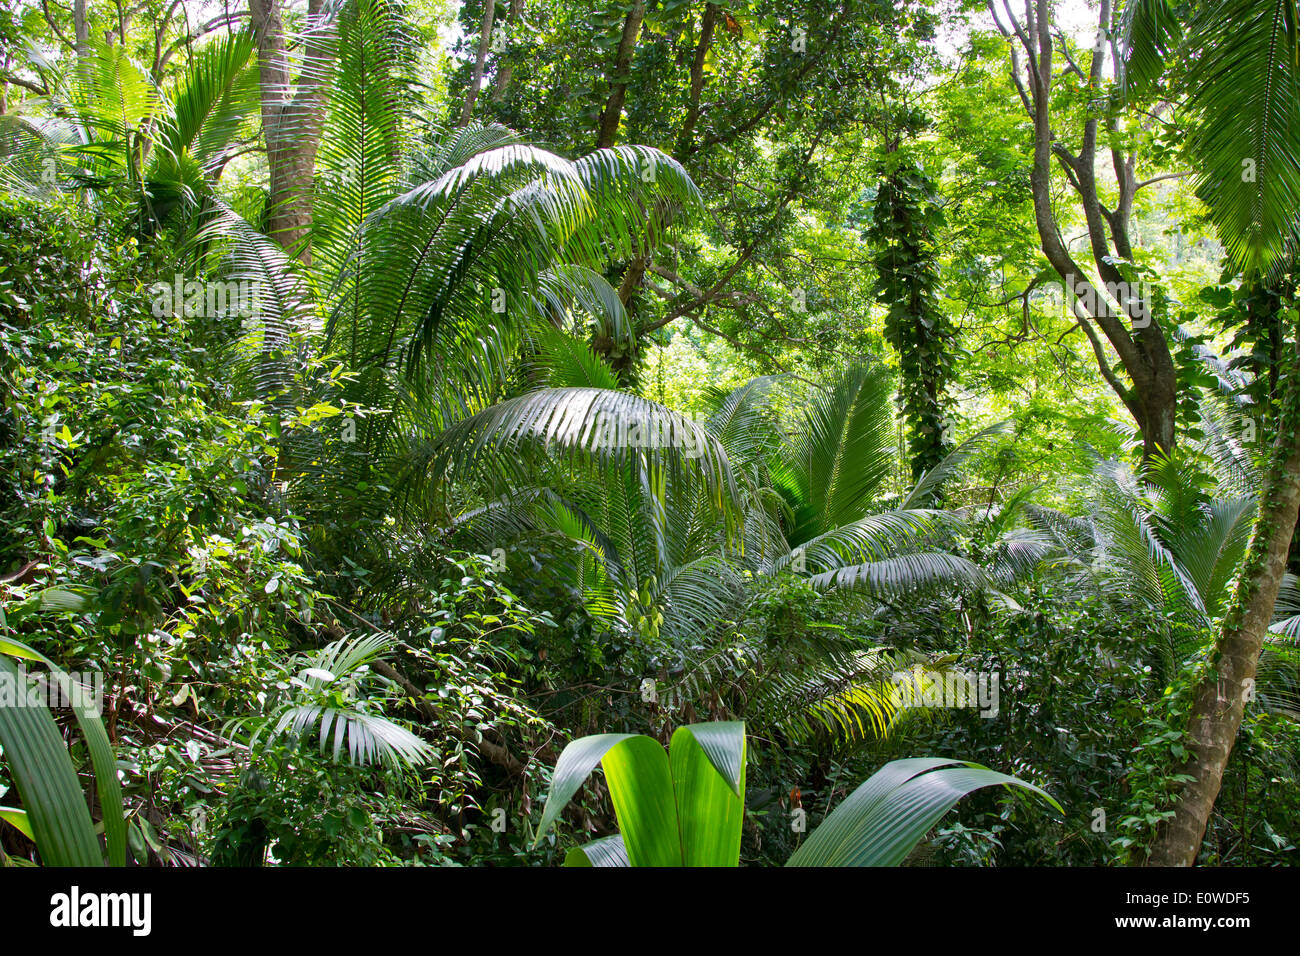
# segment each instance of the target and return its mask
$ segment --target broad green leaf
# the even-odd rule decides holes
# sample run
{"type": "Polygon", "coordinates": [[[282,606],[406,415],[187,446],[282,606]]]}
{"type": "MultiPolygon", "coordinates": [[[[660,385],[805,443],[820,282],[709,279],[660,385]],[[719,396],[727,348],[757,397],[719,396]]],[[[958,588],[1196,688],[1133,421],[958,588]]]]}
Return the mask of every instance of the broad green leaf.
{"type": "Polygon", "coordinates": [[[538,831],[538,843],[597,764],[603,764],[610,793],[629,860],[633,866],[681,866],[682,858],[674,793],[668,756],[659,742],[645,735],[605,734],[585,737],[567,744],[558,761],[538,831]]]}
{"type": "Polygon", "coordinates": [[[27,660],[38,661],[44,661],[43,656],[23,643],[0,636],[0,654],[5,654],[27,660]]]}
{"type": "Polygon", "coordinates": [[[50,587],[43,590],[39,593],[40,607],[61,611],[74,612],[85,610],[89,599],[84,595],[65,588],[50,587]]]}
{"type": "Polygon", "coordinates": [[[629,859],[633,866],[683,866],[683,849],[669,757],[657,740],[637,734],[607,750],[602,761],[611,797],[629,859]]]}
{"type": "Polygon", "coordinates": [[[125,866],[126,854],[126,825],[120,784],[117,775],[116,759],[95,702],[89,698],[82,687],[47,657],[23,643],[9,639],[0,644],[0,652],[38,661],[48,669],[51,678],[59,685],[64,699],[69,702],[85,739],[92,763],[101,809],[109,863],[113,866],[125,866]]]}
{"type": "Polygon", "coordinates": [[[742,798],[746,759],[746,744],[745,725],[743,721],[717,721],[689,725],[678,728],[672,740],[674,747],[683,732],[694,740],[718,774],[722,776],[733,793],[742,798]]]}
{"type": "Polygon", "coordinates": [[[746,740],[743,722],[715,722],[679,727],[674,734],[670,746],[670,764],[681,836],[683,863],[688,866],[719,866],[734,867],[738,865],[744,809],[744,789],[746,754],[746,740]]]}
{"type": "Polygon", "coordinates": [[[602,734],[584,737],[569,743],[562,752],[555,768],[534,845],[539,845],[546,833],[593,770],[612,747],[635,735],[623,734],[602,734]]]}
{"type": "MultiPolygon", "coordinates": [[[[34,840],[44,862],[52,866],[103,866],[103,861],[88,809],[72,763],[53,717],[44,706],[0,706],[0,745],[4,750],[4,759],[27,812],[34,840]]],[[[19,691],[23,690],[18,669],[6,656],[0,656],[0,679],[11,681],[19,691]]]]}

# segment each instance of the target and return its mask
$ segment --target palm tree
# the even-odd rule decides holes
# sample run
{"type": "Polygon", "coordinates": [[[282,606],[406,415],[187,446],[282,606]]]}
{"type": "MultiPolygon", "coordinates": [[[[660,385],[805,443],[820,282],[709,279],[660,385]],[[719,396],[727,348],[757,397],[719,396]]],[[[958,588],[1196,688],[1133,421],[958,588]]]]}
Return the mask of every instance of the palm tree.
{"type": "Polygon", "coordinates": [[[314,263],[309,269],[282,252],[253,224],[227,206],[213,220],[205,237],[225,248],[224,268],[230,277],[255,283],[263,291],[258,311],[230,359],[247,398],[261,398],[288,410],[328,401],[357,419],[354,436],[319,427],[283,437],[278,470],[307,514],[340,521],[375,518],[391,510],[387,489],[402,477],[408,502],[417,501],[430,444],[452,424],[480,413],[504,396],[521,347],[546,329],[573,328],[582,316],[602,330],[630,334],[621,301],[599,271],[607,262],[626,257],[644,234],[646,209],[663,210],[698,204],[698,192],[678,163],[652,148],[630,146],[602,151],[574,162],[527,144],[499,125],[410,133],[411,101],[401,76],[388,71],[389,21],[363,18],[341,36],[340,76],[331,94],[330,141],[320,156],[320,182],[330,187],[315,216],[314,263]],[[371,496],[354,494],[359,483],[376,489],[371,496]],[[320,364],[338,362],[341,379],[320,364]]]}
{"type": "Polygon", "coordinates": [[[1230,587],[1244,554],[1256,505],[1254,495],[1239,493],[1216,494],[1207,484],[1212,480],[1184,455],[1176,457],[1155,456],[1136,471],[1122,462],[1100,461],[1083,486],[1084,517],[1075,518],[1039,505],[1026,506],[1026,516],[1039,533],[1058,545],[1058,557],[1050,563],[1083,594],[1099,598],[1115,610],[1118,620],[1136,614],[1160,629],[1165,643],[1156,650],[1165,680],[1172,679],[1179,663],[1203,643],[1204,636],[1222,616],[1230,595],[1230,587]]]}
{"type": "MultiPolygon", "coordinates": [[[[549,496],[535,492],[530,499],[570,526],[577,541],[597,560],[617,593],[640,591],[654,577],[648,604],[661,610],[685,577],[714,592],[712,600],[699,591],[692,612],[673,621],[670,632],[699,635],[699,621],[714,618],[741,595],[733,589],[741,572],[764,578],[795,567],[819,588],[893,595],[938,584],[983,580],[973,563],[925,544],[933,535],[940,513],[915,506],[972,451],[966,446],[895,507],[880,507],[884,484],[892,464],[889,382],[880,369],[852,369],[828,392],[813,396],[787,438],[761,410],[772,379],[755,381],[722,398],[702,427],[664,407],[617,390],[614,374],[587,350],[579,357],[570,349],[561,364],[548,344],[553,385],[509,400],[452,425],[437,438],[426,457],[431,472],[446,477],[477,462],[488,449],[494,467],[506,466],[516,489],[528,468],[550,479],[549,496]],[[604,424],[616,435],[665,433],[664,448],[641,449],[634,443],[601,444],[604,424]],[[563,386],[559,374],[597,385],[563,386]],[[535,458],[523,453],[524,446],[554,454],[535,458]],[[558,499],[568,504],[559,514],[554,510],[558,499]]],[[[510,503],[502,500],[492,508],[473,512],[476,521],[498,516],[510,503]]],[[[611,600],[608,589],[593,592],[611,600]]]]}
{"type": "Polygon", "coordinates": [[[146,71],[130,58],[123,46],[93,40],[86,55],[78,58],[72,72],[56,84],[56,93],[39,114],[6,116],[8,155],[0,164],[6,180],[29,192],[69,186],[89,191],[103,202],[125,205],[139,235],[154,235],[166,224],[180,224],[182,242],[199,225],[199,214],[214,203],[214,186],[237,147],[238,134],[256,109],[256,77],[251,67],[253,45],[250,37],[238,35],[211,42],[196,51],[182,74],[165,87],[156,86],[146,71]]]}
{"type": "Polygon", "coordinates": [[[435,439],[422,467],[445,489],[461,489],[468,473],[484,488],[448,520],[482,551],[540,532],[561,535],[578,551],[568,579],[593,616],[640,640],[688,673],[681,685],[664,691],[669,699],[697,696],[702,687],[727,688],[728,705],[790,741],[824,732],[848,740],[885,733],[896,711],[891,675],[902,663],[893,651],[832,630],[779,637],[726,631],[724,623],[793,578],[870,616],[894,598],[958,593],[991,585],[977,564],[944,548],[954,516],[925,507],[960,466],[1002,430],[991,428],[952,452],[904,497],[887,502],[883,488],[895,460],[889,380],[879,368],[853,368],[827,390],[813,395],[785,433],[767,403],[781,380],[768,376],[714,398],[713,410],[699,427],[663,407],[618,390],[616,375],[587,348],[552,330],[534,341],[533,360],[545,385],[454,424],[435,439]],[[602,418],[620,436],[639,428],[676,437],[660,449],[600,443],[602,418]]]}
{"type": "Polygon", "coordinates": [[[577,550],[570,581],[594,616],[644,637],[683,641],[707,631],[737,596],[743,537],[754,528],[744,481],[722,440],[727,436],[717,415],[701,422],[620,389],[615,373],[585,344],[564,333],[545,330],[532,338],[532,363],[547,384],[452,424],[429,445],[424,470],[445,490],[458,476],[473,475],[485,490],[449,521],[484,547],[505,543],[521,534],[546,533],[562,535],[577,550]]]}

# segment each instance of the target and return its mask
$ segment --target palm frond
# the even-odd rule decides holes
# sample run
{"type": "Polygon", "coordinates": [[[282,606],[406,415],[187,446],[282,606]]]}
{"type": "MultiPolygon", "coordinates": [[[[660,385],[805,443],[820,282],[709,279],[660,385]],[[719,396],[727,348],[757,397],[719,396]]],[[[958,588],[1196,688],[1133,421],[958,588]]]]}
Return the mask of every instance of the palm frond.
{"type": "Polygon", "coordinates": [[[947,453],[940,462],[920,475],[913,487],[897,507],[905,509],[931,506],[944,483],[950,479],[970,460],[987,449],[994,441],[1011,430],[1012,422],[1001,422],[985,428],[947,453]]]}
{"type": "Polygon", "coordinates": [[[1194,169],[1197,194],[1209,206],[1210,216],[1230,257],[1247,272],[1265,272],[1295,245],[1300,204],[1300,89],[1296,8],[1293,0],[1223,0],[1198,6],[1190,24],[1187,45],[1191,53],[1186,83],[1188,108],[1197,118],[1185,142],[1194,169]]]}
{"type": "Polygon", "coordinates": [[[620,387],[617,374],[593,350],[590,345],[561,330],[548,326],[529,332],[529,340],[533,350],[526,362],[527,370],[552,388],[575,387],[616,390],[620,387]]]}
{"type": "MultiPolygon", "coordinates": [[[[297,690],[264,728],[268,740],[287,736],[303,743],[314,737],[321,752],[339,762],[346,752],[347,762],[360,766],[379,763],[417,768],[429,762],[434,748],[379,711],[375,700],[362,693],[361,682],[372,677],[370,665],[395,649],[390,635],[377,634],[360,637],[340,638],[308,658],[293,683],[297,690]]],[[[261,730],[253,736],[252,747],[261,739],[261,730]]]]}
{"type": "Polygon", "coordinates": [[[251,67],[254,45],[251,35],[239,34],[213,41],[197,50],[172,96],[172,107],[164,122],[159,147],[174,160],[187,154],[209,175],[214,175],[224,165],[233,142],[246,121],[256,112],[258,105],[257,73],[251,67]]]}
{"type": "Polygon", "coordinates": [[[988,582],[983,570],[969,559],[941,551],[920,551],[842,567],[814,575],[809,579],[817,588],[853,590],[878,599],[890,599],[919,592],[972,590],[986,586],[988,582]]]}
{"type": "Polygon", "coordinates": [[[717,509],[735,506],[737,492],[730,464],[720,444],[706,429],[672,410],[635,395],[599,388],[540,389],[495,405],[449,426],[411,466],[434,477],[462,473],[490,451],[495,461],[511,466],[520,462],[518,451],[527,448],[576,459],[625,466],[630,463],[663,462],[676,471],[688,470],[702,479],[717,509]]]}
{"type": "Polygon", "coordinates": [[[1168,0],[1125,0],[1119,21],[1119,44],[1120,54],[1117,72],[1117,78],[1123,91],[1128,95],[1139,97],[1148,93],[1164,72],[1169,58],[1183,34],[1183,25],[1175,5],[1168,0]]]}
{"type": "Polygon", "coordinates": [[[872,508],[892,465],[891,384],[884,369],[864,367],[851,368],[830,390],[816,394],[809,403],[797,429],[783,449],[779,465],[773,468],[774,478],[789,498],[795,522],[788,536],[792,543],[800,543],[832,528],[843,526],[863,517],[872,508]]]}

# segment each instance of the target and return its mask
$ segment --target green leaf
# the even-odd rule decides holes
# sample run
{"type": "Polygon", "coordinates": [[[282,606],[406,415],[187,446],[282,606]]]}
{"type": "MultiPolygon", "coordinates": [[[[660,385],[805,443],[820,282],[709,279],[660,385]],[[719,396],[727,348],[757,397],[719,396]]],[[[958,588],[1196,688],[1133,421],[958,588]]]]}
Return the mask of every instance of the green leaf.
{"type": "Polygon", "coordinates": [[[746,753],[745,731],[743,722],[714,722],[680,727],[674,733],[670,747],[671,776],[675,794],[683,863],[688,866],[721,866],[734,867],[738,865],[744,809],[744,788],[746,753]]]}
{"type": "Polygon", "coordinates": [[[0,819],[8,822],[30,839],[35,840],[26,811],[20,809],[5,807],[0,807],[0,819]]]}
{"type": "Polygon", "coordinates": [[[1125,0],[1119,23],[1120,66],[1118,79],[1122,90],[1130,95],[1139,96],[1148,93],[1164,71],[1168,58],[1182,36],[1183,28],[1174,5],[1170,0],[1125,0]]]}
{"type": "Polygon", "coordinates": [[[1197,7],[1189,28],[1186,108],[1196,119],[1185,140],[1198,196],[1206,203],[1220,239],[1233,261],[1247,272],[1269,270],[1295,248],[1300,207],[1300,82],[1298,76],[1295,0],[1229,0],[1197,7]]]}
{"type": "Polygon", "coordinates": [[[564,861],[564,867],[631,867],[621,835],[616,834],[590,842],[583,846],[569,850],[564,861]]]}
{"type": "Polygon", "coordinates": [[[602,760],[612,801],[630,861],[633,866],[682,866],[684,857],[669,756],[657,740],[637,734],[607,750],[602,760]]]}
{"type": "Polygon", "coordinates": [[[1050,795],[1036,786],[976,764],[945,758],[910,758],[889,763],[858,788],[817,828],[787,862],[787,866],[895,866],[901,863],[927,833],[963,796],[983,787],[999,785],[1017,786],[1038,794],[1063,814],[1062,808],[1050,795]]]}
{"type": "Polygon", "coordinates": [[[126,823],[115,756],[97,707],[97,702],[88,698],[83,688],[51,660],[25,644],[10,639],[0,641],[0,652],[38,661],[46,667],[51,677],[59,686],[64,700],[68,701],[84,737],[91,758],[102,815],[109,862],[111,866],[124,866],[126,854],[126,823]]]}
{"type": "MultiPolygon", "coordinates": [[[[89,812],[72,763],[53,717],[45,706],[0,705],[0,740],[6,763],[20,795],[42,860],[49,866],[103,866],[103,861],[89,812]]],[[[0,656],[0,679],[11,681],[19,693],[25,689],[19,670],[7,657],[0,656]]]]}
{"type": "Polygon", "coordinates": [[[587,778],[611,748],[633,736],[626,734],[603,734],[584,737],[571,742],[564,748],[556,765],[534,845],[539,845],[549,828],[555,821],[587,778]]]}

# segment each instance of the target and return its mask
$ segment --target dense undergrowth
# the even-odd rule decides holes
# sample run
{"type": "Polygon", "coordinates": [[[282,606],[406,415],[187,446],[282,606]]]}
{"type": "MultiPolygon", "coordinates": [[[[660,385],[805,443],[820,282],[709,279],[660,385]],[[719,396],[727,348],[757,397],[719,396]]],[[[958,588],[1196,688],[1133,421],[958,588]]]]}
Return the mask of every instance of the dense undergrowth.
{"type": "MultiPolygon", "coordinates": [[[[4,634],[34,644],[69,670],[102,672],[106,725],[121,762],[132,853],[139,863],[427,864],[540,863],[556,860],[555,838],[529,849],[556,753],[568,739],[599,730],[669,734],[678,723],[743,716],[753,732],[743,861],[783,862],[802,838],[790,825],[791,809],[804,807],[812,824],[885,759],[920,752],[973,758],[1042,785],[1069,809],[1064,821],[998,794],[975,795],[961,821],[944,824],[914,857],[921,864],[1107,863],[1124,855],[1161,818],[1172,759],[1181,755],[1166,688],[1205,631],[1167,618],[1179,596],[1158,579],[1152,606],[1106,585],[1150,570],[1136,554],[1106,568],[1087,552],[1099,524],[1032,507],[1033,493],[925,533],[983,571],[978,580],[942,569],[856,593],[817,585],[807,566],[760,567],[738,552],[709,627],[642,629],[596,610],[574,570],[574,538],[522,527],[507,548],[476,553],[454,527],[402,527],[391,518],[322,530],[303,522],[278,461],[286,434],[331,419],[233,397],[213,371],[219,346],[208,321],[153,316],[149,290],[162,268],[134,243],[93,242],[82,210],[9,200],[4,209],[7,267],[0,290],[3,368],[4,634]],[[952,662],[1001,677],[998,712],[894,710],[880,689],[898,667],[952,662]],[[276,734],[283,713],[314,704],[353,720],[346,738],[318,737],[314,719],[276,734]],[[411,762],[364,743],[392,726],[411,731],[411,762]],[[370,642],[351,662],[321,661],[321,648],[370,642]]],[[[1294,851],[1296,733],[1284,674],[1275,697],[1251,715],[1205,849],[1206,860],[1226,864],[1285,862],[1294,851]]],[[[610,833],[613,821],[599,784],[571,814],[571,832],[610,833]]],[[[1214,494],[1212,475],[1192,468],[1166,493],[1214,494]]],[[[1097,472],[1095,493],[1134,494],[1135,484],[1097,472]]],[[[4,831],[5,854],[18,860],[31,852],[16,829],[4,831]]],[[[644,597],[664,615],[678,608],[644,597]]]]}
{"type": "Polygon", "coordinates": [[[1296,513],[1295,269],[1296,123],[1295,36],[1279,47],[1251,0],[1208,4],[1186,23],[1160,3],[1097,9],[1110,51],[1027,16],[1043,48],[978,4],[841,2],[417,5],[381,0],[256,5],[194,31],[148,1],[129,13],[33,4],[0,14],[0,844],[0,865],[131,860],[140,865],[535,865],[694,860],[767,866],[837,860],[932,866],[1141,864],[1156,856],[1217,865],[1292,865],[1300,851],[1300,592],[1286,545],[1296,513]],[[71,672],[99,705],[23,708],[3,695],[30,688],[71,672]],[[1175,820],[1200,832],[1192,795],[1222,778],[1202,842],[1170,837],[1175,820]],[[822,852],[855,811],[870,846],[822,852]],[[1255,143],[1258,181],[1229,144],[1255,143]],[[1060,44],[1055,74],[1034,59],[1060,44]]]}

